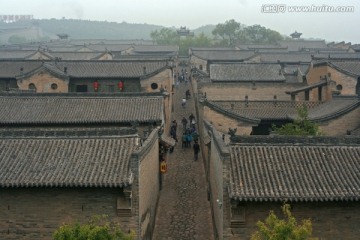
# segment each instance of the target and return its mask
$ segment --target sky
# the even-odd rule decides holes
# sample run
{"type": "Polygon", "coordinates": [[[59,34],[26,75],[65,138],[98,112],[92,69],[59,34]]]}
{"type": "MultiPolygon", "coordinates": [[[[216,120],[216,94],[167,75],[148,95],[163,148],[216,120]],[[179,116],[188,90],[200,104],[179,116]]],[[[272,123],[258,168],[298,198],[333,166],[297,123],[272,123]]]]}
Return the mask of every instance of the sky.
{"type": "Polygon", "coordinates": [[[35,19],[48,19],[52,18],[59,19],[63,18],[70,19],[94,20],[114,22],[145,23],[178,28],[182,26],[192,29],[209,24],[217,24],[232,19],[248,26],[258,24],[277,31],[287,36],[295,31],[303,33],[302,37],[323,39],[327,41],[360,43],[360,33],[358,25],[360,21],[360,0],[354,0],[257,0],[137,0],[19,0],[1,0],[0,7],[0,15],[33,15],[35,19]],[[331,10],[339,7],[350,7],[350,11],[345,12],[341,9],[331,10]]]}

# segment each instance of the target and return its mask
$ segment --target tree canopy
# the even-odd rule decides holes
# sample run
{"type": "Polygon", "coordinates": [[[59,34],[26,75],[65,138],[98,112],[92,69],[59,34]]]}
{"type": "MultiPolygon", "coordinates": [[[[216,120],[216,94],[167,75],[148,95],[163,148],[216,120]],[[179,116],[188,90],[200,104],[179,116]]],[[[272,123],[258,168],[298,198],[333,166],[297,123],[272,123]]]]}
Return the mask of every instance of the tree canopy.
{"type": "Polygon", "coordinates": [[[297,119],[292,123],[288,123],[280,127],[273,126],[273,130],[276,134],[283,135],[290,135],[307,136],[311,136],[322,135],[318,125],[312,122],[308,119],[308,111],[306,107],[305,106],[297,109],[298,115],[297,119]]]}
{"type": "Polygon", "coordinates": [[[317,239],[311,237],[312,233],[312,223],[310,219],[302,220],[301,224],[297,223],[296,219],[291,213],[289,204],[284,204],[282,207],[282,212],[285,218],[283,219],[278,218],[274,212],[270,210],[270,213],[264,222],[260,221],[256,224],[259,230],[252,235],[251,240],[304,240],[317,239]]]}
{"type": "Polygon", "coordinates": [[[176,31],[174,29],[168,28],[163,28],[160,30],[156,30],[151,32],[151,37],[157,44],[162,45],[175,45],[179,46],[179,54],[182,55],[187,55],[188,53],[188,49],[191,47],[207,47],[211,46],[212,42],[212,40],[203,33],[198,34],[194,37],[190,36],[182,37],[178,36],[176,31]]]}
{"type": "Polygon", "coordinates": [[[81,224],[77,222],[69,224],[65,224],[61,226],[57,229],[53,235],[54,240],[134,240],[134,233],[127,234],[123,233],[121,229],[117,225],[112,224],[108,221],[106,216],[93,216],[89,222],[85,224],[81,224]]]}
{"type": "Polygon", "coordinates": [[[219,37],[223,40],[218,44],[222,45],[233,46],[238,43],[245,44],[276,44],[280,40],[284,40],[280,33],[270,29],[268,29],[260,25],[244,26],[240,23],[238,23],[233,19],[227,21],[224,23],[217,24],[215,28],[212,33],[215,37],[219,37]]]}

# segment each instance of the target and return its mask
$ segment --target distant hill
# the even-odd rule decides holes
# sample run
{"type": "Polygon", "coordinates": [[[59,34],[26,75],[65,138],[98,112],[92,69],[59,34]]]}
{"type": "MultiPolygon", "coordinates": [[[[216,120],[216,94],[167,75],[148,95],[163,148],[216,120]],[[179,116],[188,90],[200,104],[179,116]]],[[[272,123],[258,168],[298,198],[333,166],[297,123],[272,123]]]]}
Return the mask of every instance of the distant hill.
{"type": "Polygon", "coordinates": [[[202,26],[196,29],[190,31],[193,31],[195,35],[202,33],[202,32],[207,36],[212,38],[213,37],[212,33],[213,29],[217,26],[215,25],[204,25],[206,26],[202,26]]]}
{"type": "Polygon", "coordinates": [[[102,21],[72,20],[73,19],[45,19],[41,20],[25,21],[13,23],[8,23],[0,22],[0,42],[4,43],[10,36],[9,34],[12,32],[17,36],[25,38],[29,41],[35,41],[43,39],[56,39],[58,34],[63,33],[67,34],[72,39],[126,39],[139,39],[150,40],[150,33],[155,30],[163,28],[162,26],[147,24],[134,24],[123,22],[121,23],[102,21]],[[38,28],[39,37],[31,35],[29,39],[28,29],[33,29],[38,28]],[[16,29],[16,31],[10,31],[12,29],[16,29]],[[2,38],[1,35],[5,35],[2,38]]]}
{"type": "MultiPolygon", "coordinates": [[[[48,39],[58,39],[57,34],[66,33],[70,39],[126,39],[139,39],[150,40],[150,32],[163,28],[164,26],[148,24],[136,24],[124,22],[120,23],[104,21],[77,20],[71,19],[40,19],[42,20],[22,21],[23,22],[8,23],[0,22],[0,43],[7,43],[8,39],[13,35],[24,38],[28,41],[38,41],[48,39]],[[29,35],[29,29],[36,33],[29,35]]],[[[200,34],[201,32],[210,37],[212,36],[211,32],[215,27],[215,25],[207,25],[192,30],[196,34],[200,34]]]]}

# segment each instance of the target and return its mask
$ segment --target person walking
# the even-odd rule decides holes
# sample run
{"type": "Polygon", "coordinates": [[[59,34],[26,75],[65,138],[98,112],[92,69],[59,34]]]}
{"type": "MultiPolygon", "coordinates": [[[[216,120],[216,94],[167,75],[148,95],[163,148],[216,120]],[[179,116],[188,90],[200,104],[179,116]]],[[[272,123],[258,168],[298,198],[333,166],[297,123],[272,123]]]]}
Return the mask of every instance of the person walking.
{"type": "Polygon", "coordinates": [[[182,136],[182,148],[186,148],[187,146],[187,140],[186,136],[187,136],[185,132],[184,132],[182,136]]]}
{"type": "Polygon", "coordinates": [[[192,122],[192,120],[195,120],[195,116],[191,113],[189,117],[189,124],[193,123],[192,122]]]}
{"type": "Polygon", "coordinates": [[[181,104],[184,109],[186,105],[186,99],[184,98],[183,97],[182,102],[181,104]]]}
{"type": "Polygon", "coordinates": [[[186,92],[186,99],[190,99],[191,96],[189,88],[186,92]]]}
{"type": "Polygon", "coordinates": [[[197,161],[198,159],[198,155],[200,151],[200,147],[197,141],[195,141],[193,145],[194,155],[194,161],[197,161]]]}
{"type": "Polygon", "coordinates": [[[183,131],[185,131],[187,126],[188,121],[187,120],[185,117],[183,117],[181,123],[182,121],[183,127],[183,131]]]}
{"type": "Polygon", "coordinates": [[[178,140],[177,141],[176,127],[174,126],[172,126],[170,130],[170,134],[173,139],[177,142],[178,140]]]}
{"type": "Polygon", "coordinates": [[[192,136],[189,132],[186,136],[186,146],[187,148],[191,148],[192,136]]]}

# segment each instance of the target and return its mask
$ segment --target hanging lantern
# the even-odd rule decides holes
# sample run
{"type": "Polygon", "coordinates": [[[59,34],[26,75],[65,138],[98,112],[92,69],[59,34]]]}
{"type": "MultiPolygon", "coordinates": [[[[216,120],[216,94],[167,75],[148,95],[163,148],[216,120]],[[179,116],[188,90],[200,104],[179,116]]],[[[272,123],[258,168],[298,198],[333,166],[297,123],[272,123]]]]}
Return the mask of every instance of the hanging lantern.
{"type": "Polygon", "coordinates": [[[118,87],[120,91],[123,91],[124,84],[123,81],[121,81],[118,83],[118,87]]]}
{"type": "Polygon", "coordinates": [[[160,164],[160,172],[162,173],[166,173],[167,171],[167,165],[165,161],[162,161],[160,164]]]}
{"type": "Polygon", "coordinates": [[[93,82],[93,87],[95,92],[97,92],[99,87],[99,84],[97,80],[93,82]]]}

